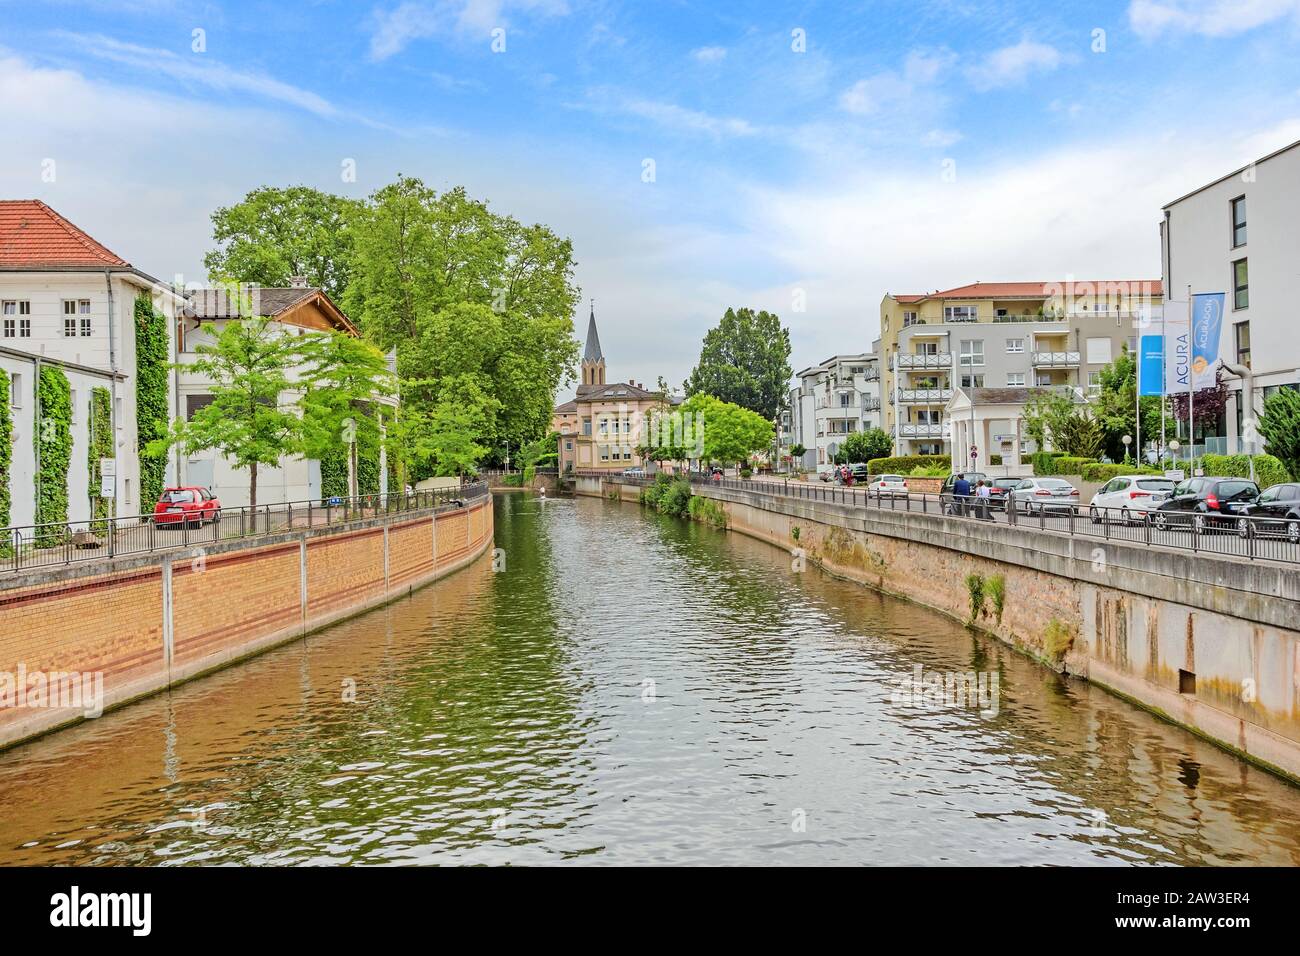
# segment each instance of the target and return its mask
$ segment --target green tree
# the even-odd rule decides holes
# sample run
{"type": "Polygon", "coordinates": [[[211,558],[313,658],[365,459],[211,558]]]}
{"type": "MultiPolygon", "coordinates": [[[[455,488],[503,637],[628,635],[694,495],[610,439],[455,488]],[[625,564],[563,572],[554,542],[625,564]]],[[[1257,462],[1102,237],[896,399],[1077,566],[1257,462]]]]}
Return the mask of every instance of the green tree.
{"type": "Polygon", "coordinates": [[[282,333],[276,324],[260,318],[229,322],[214,345],[203,344],[196,346],[197,358],[185,367],[207,378],[213,400],[187,421],[176,421],[166,435],[148,445],[147,454],[158,458],[176,444],[187,454],[214,448],[238,467],[249,469],[249,504],[256,508],[259,465],[276,466],[284,458],[303,454],[303,422],[294,409],[280,406],[280,394],[294,386],[287,372],[301,361],[298,339],[282,333]]]}
{"type": "Polygon", "coordinates": [[[1060,424],[1059,430],[1053,433],[1053,441],[1059,450],[1065,452],[1068,456],[1084,458],[1096,458],[1100,456],[1103,446],[1103,433],[1101,423],[1085,410],[1080,408],[1076,410],[1060,424]]]}
{"type": "Polygon", "coordinates": [[[769,447],[774,437],[773,423],[751,410],[706,394],[698,393],[683,402],[682,411],[690,414],[702,431],[703,459],[726,464],[747,462],[750,455],[769,447]]]}
{"type": "Polygon", "coordinates": [[[892,441],[888,434],[876,427],[862,432],[856,432],[849,434],[841,445],[835,460],[840,463],[865,463],[877,458],[888,457],[892,452],[892,441]]]}
{"type": "Polygon", "coordinates": [[[718,325],[706,333],[698,362],[685,383],[686,395],[707,394],[750,410],[772,421],[786,401],[792,372],[789,362],[791,350],[789,332],[781,324],[779,317],[766,311],[755,312],[747,307],[736,310],[728,308],[718,325]]]}
{"type": "MultiPolygon", "coordinates": [[[[1126,434],[1137,440],[1137,369],[1135,357],[1125,346],[1118,357],[1099,371],[1100,390],[1091,404],[1093,414],[1100,424],[1103,435],[1103,447],[1106,454],[1115,462],[1122,461],[1127,451],[1121,439],[1126,434]]],[[[1144,396],[1141,400],[1142,427],[1141,434],[1144,438],[1152,438],[1160,433],[1161,399],[1155,396],[1144,396]]],[[[1133,448],[1133,454],[1140,454],[1141,449],[1133,448]]]]}
{"type": "Polygon", "coordinates": [[[379,444],[380,424],[374,403],[379,398],[393,394],[395,385],[385,356],[372,344],[343,333],[314,333],[298,342],[299,357],[307,367],[302,379],[305,390],[301,400],[304,453],[309,457],[323,460],[344,446],[349,464],[348,495],[353,497],[360,495],[358,449],[360,445],[377,448],[379,444]]]}
{"type": "Polygon", "coordinates": [[[1025,430],[1028,437],[1034,441],[1039,450],[1046,450],[1050,443],[1058,450],[1063,450],[1057,437],[1066,427],[1074,412],[1075,403],[1069,395],[1062,390],[1046,389],[1035,392],[1026,403],[1024,409],[1025,430]]]}
{"type": "Polygon", "coordinates": [[[226,280],[270,286],[288,286],[290,277],[300,275],[338,300],[349,284],[353,243],[352,221],[361,208],[360,202],[303,186],[255,188],[239,202],[229,207],[219,207],[212,215],[213,237],[218,246],[204,256],[211,281],[226,280]]]}
{"type": "Polygon", "coordinates": [[[405,411],[396,424],[393,443],[421,477],[435,476],[440,477],[472,475],[488,450],[474,439],[483,427],[481,411],[445,400],[428,408],[405,411]]]}
{"type": "Polygon", "coordinates": [[[1289,388],[1282,388],[1266,399],[1257,426],[1258,431],[1265,440],[1267,453],[1281,460],[1292,477],[1300,476],[1300,391],[1289,388]]]}

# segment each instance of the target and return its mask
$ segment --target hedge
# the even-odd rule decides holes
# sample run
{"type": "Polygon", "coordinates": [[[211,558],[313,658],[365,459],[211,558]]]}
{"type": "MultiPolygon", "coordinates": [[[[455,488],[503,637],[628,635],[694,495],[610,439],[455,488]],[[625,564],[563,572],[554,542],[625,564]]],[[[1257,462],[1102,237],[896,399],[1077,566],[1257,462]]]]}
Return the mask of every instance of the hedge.
{"type": "MultiPolygon", "coordinates": [[[[114,446],[111,417],[111,395],[109,389],[95,386],[91,391],[89,403],[89,438],[87,456],[90,494],[92,498],[92,518],[103,519],[110,517],[111,499],[99,497],[101,481],[101,459],[114,457],[114,446]]],[[[106,530],[103,524],[98,524],[96,530],[106,530]]]]}
{"type": "MultiPolygon", "coordinates": [[[[34,442],[39,464],[36,480],[36,524],[65,524],[68,519],[68,476],[72,449],[70,383],[65,373],[55,366],[42,366],[37,384],[39,420],[36,424],[34,442]]],[[[38,532],[38,546],[48,546],[62,543],[62,533],[55,529],[38,532]]]]}
{"type": "MultiPolygon", "coordinates": [[[[137,449],[144,450],[150,443],[166,437],[169,427],[168,390],[168,371],[169,367],[167,318],[154,308],[149,295],[137,296],[134,306],[136,357],[136,397],[137,449]]],[[[151,509],[161,496],[165,479],[166,457],[139,454],[140,484],[140,509],[151,509]]]]}
{"type": "Polygon", "coordinates": [[[1148,467],[1139,467],[1131,464],[1093,463],[1082,466],[1081,476],[1084,480],[1092,482],[1107,482],[1113,478],[1123,475],[1148,475],[1161,476],[1164,472],[1148,467]]]}
{"type": "MultiPolygon", "coordinates": [[[[8,527],[10,523],[11,500],[10,473],[12,458],[12,414],[9,402],[10,380],[8,374],[0,368],[0,527],[8,527]]],[[[0,542],[0,547],[4,547],[4,542],[0,542]]]]}
{"type": "Polygon", "coordinates": [[[1081,475],[1083,468],[1088,465],[1097,463],[1096,459],[1081,457],[1061,456],[1054,459],[1053,464],[1054,469],[1053,474],[1058,475],[1081,475]]]}
{"type": "Polygon", "coordinates": [[[1065,456],[1063,452],[1050,451],[1038,451],[1031,454],[1030,461],[1033,467],[1033,475],[1040,477],[1050,476],[1056,474],[1055,467],[1055,459],[1065,456]]]}
{"type": "MultiPolygon", "coordinates": [[[[1206,475],[1217,477],[1229,477],[1248,478],[1250,474],[1250,458],[1246,455],[1220,455],[1208,454],[1202,457],[1200,461],[1206,475]]],[[[1271,485],[1290,481],[1291,477],[1282,462],[1272,455],[1263,454],[1254,456],[1256,480],[1261,489],[1271,485]]]]}
{"type": "Polygon", "coordinates": [[[891,457],[872,459],[867,463],[868,473],[872,475],[883,474],[907,474],[917,467],[929,468],[939,466],[951,468],[951,458],[947,455],[912,455],[906,456],[891,457]]]}

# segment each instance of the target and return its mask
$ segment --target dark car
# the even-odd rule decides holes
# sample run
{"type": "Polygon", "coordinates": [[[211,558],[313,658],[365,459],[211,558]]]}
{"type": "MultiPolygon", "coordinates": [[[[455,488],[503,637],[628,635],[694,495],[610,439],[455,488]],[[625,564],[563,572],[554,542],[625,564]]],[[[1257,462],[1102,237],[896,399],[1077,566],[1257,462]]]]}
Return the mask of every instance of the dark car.
{"type": "Polygon", "coordinates": [[[1197,534],[1213,530],[1237,529],[1237,519],[1247,514],[1249,507],[1255,504],[1261,492],[1255,482],[1238,478],[1194,477],[1179,483],[1168,498],[1148,514],[1156,529],[1165,530],[1175,527],[1188,527],[1197,534]]]}
{"type": "Polygon", "coordinates": [[[1292,543],[1300,543],[1300,484],[1285,483],[1272,485],[1263,491],[1256,502],[1245,509],[1245,514],[1250,520],[1239,523],[1238,532],[1248,534],[1282,534],[1292,543]]]}
{"type": "Polygon", "coordinates": [[[972,504],[975,494],[975,486],[978,481],[988,478],[984,473],[972,471],[966,472],[954,473],[945,478],[940,490],[941,504],[946,508],[950,506],[953,501],[953,486],[959,476],[964,476],[971,486],[970,499],[965,504],[972,504]]]}
{"type": "Polygon", "coordinates": [[[852,477],[855,483],[866,482],[869,478],[869,473],[867,464],[863,463],[849,465],[852,477]]]}
{"type": "Polygon", "coordinates": [[[990,507],[994,509],[1005,509],[1007,500],[1011,490],[1019,485],[1022,479],[1013,477],[993,478],[990,484],[990,507]]]}
{"type": "Polygon", "coordinates": [[[153,520],[158,526],[173,525],[191,526],[220,521],[221,513],[220,501],[205,488],[196,486],[165,488],[155,506],[153,520]]]}

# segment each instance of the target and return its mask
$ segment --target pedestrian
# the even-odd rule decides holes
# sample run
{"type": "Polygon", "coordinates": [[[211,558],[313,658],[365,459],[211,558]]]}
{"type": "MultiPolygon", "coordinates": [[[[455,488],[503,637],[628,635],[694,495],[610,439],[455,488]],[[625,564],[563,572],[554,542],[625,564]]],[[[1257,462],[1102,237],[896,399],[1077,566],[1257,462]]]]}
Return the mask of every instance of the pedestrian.
{"type": "Polygon", "coordinates": [[[982,479],[977,482],[976,490],[976,494],[978,501],[978,515],[981,520],[991,520],[990,500],[991,496],[991,483],[982,479]]]}
{"type": "Polygon", "coordinates": [[[959,472],[953,485],[952,513],[957,516],[964,516],[967,502],[971,492],[971,485],[964,475],[959,472]]]}

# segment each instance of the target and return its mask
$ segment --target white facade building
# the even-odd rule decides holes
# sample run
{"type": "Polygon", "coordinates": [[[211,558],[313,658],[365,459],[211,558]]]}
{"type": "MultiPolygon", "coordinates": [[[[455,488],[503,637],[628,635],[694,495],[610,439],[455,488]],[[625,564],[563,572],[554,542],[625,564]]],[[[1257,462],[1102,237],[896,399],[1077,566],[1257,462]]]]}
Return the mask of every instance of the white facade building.
{"type": "Polygon", "coordinates": [[[806,450],[802,462],[802,467],[823,471],[830,468],[841,444],[847,435],[881,427],[880,371],[878,357],[874,352],[834,356],[797,373],[800,385],[791,391],[791,444],[802,444],[806,450]]]}
{"type": "MultiPolygon", "coordinates": [[[[1290,312],[1300,297],[1300,148],[1298,141],[1165,205],[1161,230],[1165,289],[1170,299],[1185,300],[1188,294],[1226,292],[1223,321],[1219,342],[1220,361],[1250,367],[1254,378],[1253,405],[1258,415],[1265,397],[1282,387],[1300,387],[1300,339],[1290,312]]],[[[1205,451],[1238,453],[1251,450],[1242,441],[1245,402],[1241,399],[1242,379],[1224,375],[1231,393],[1222,423],[1203,438],[1205,451]]],[[[1197,452],[1203,441],[1198,435],[1197,452]]]]}

